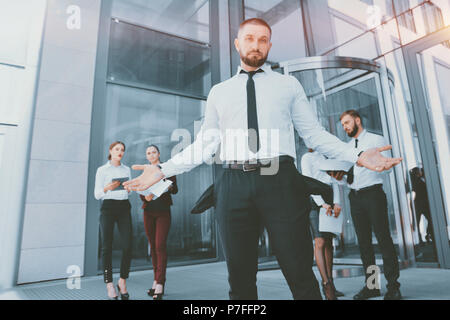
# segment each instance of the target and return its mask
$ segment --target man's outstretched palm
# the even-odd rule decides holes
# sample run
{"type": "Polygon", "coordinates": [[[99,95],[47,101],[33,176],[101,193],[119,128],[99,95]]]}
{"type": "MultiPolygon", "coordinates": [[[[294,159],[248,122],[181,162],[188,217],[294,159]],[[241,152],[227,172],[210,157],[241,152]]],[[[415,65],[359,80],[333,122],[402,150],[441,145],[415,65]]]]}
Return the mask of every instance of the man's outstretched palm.
{"type": "Polygon", "coordinates": [[[131,191],[142,191],[146,190],[156,183],[160,181],[164,176],[160,169],[154,165],[133,165],[132,168],[134,170],[143,170],[143,173],[138,177],[124,183],[123,184],[126,190],[131,191]]]}
{"type": "Polygon", "coordinates": [[[380,172],[391,169],[391,168],[400,163],[404,159],[400,158],[392,158],[384,157],[380,152],[391,150],[392,146],[388,145],[383,147],[369,149],[362,153],[358,159],[357,164],[358,165],[374,171],[380,172]]]}

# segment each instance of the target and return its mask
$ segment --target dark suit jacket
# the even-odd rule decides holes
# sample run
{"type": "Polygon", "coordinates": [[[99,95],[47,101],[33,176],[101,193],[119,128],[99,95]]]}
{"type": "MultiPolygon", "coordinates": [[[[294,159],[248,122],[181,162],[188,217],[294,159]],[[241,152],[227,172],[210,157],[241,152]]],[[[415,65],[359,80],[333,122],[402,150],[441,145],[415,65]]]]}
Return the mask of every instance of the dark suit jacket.
{"type": "Polygon", "coordinates": [[[178,191],[176,180],[176,175],[167,179],[172,181],[171,187],[168,192],[163,193],[160,197],[155,200],[147,201],[143,195],[140,195],[141,200],[143,201],[142,209],[147,212],[163,212],[170,211],[170,207],[173,203],[171,196],[171,194],[176,194],[178,191]]]}
{"type": "MultiPolygon", "coordinates": [[[[306,194],[308,197],[312,195],[321,195],[324,200],[327,204],[333,205],[333,192],[332,187],[315,179],[308,177],[304,176],[299,173],[298,178],[297,188],[299,193],[306,194]]],[[[191,212],[193,214],[198,214],[202,213],[215,205],[214,200],[214,183],[202,194],[195,204],[191,212]]]]}

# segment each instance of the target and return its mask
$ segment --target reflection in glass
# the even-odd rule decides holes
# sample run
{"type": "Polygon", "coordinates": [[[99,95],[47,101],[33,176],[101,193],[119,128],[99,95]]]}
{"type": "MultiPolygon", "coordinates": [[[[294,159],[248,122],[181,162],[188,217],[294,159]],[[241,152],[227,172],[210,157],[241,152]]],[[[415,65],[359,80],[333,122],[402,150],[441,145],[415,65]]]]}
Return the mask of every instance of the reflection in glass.
{"type": "Polygon", "coordinates": [[[448,88],[448,84],[450,80],[450,50],[447,45],[447,41],[423,51],[417,55],[417,59],[420,70],[422,84],[427,104],[427,110],[429,110],[429,119],[432,125],[433,133],[434,146],[440,173],[441,185],[445,209],[447,213],[447,226],[449,225],[450,217],[449,207],[450,191],[450,96],[448,88]]]}
{"type": "Polygon", "coordinates": [[[147,86],[151,86],[199,96],[206,96],[211,88],[210,50],[208,45],[186,40],[155,31],[133,25],[127,23],[112,21],[111,28],[110,48],[108,66],[108,80],[114,82],[118,81],[147,86]]]}
{"type": "MultiPolygon", "coordinates": [[[[413,7],[409,10],[399,15],[397,19],[399,24],[399,28],[402,44],[404,45],[450,25],[450,3],[447,1],[426,1],[418,5],[413,7]]],[[[449,42],[445,44],[450,46],[449,42]]]]}
{"type": "Polygon", "coordinates": [[[304,16],[311,25],[312,31],[309,35],[314,43],[316,54],[322,55],[327,54],[373,59],[384,53],[392,51],[400,45],[394,40],[399,38],[399,34],[394,14],[392,3],[390,0],[379,0],[369,1],[351,0],[347,1],[333,0],[305,0],[305,9],[304,16]]]}
{"type": "Polygon", "coordinates": [[[197,40],[202,42],[209,43],[209,0],[153,0],[149,1],[141,0],[112,0],[112,17],[132,23],[191,39],[197,40]]]}
{"type": "MultiPolygon", "coordinates": [[[[127,146],[123,161],[124,165],[141,164],[147,163],[145,152],[148,145],[155,144],[160,148],[162,162],[167,161],[171,156],[171,151],[179,141],[172,141],[171,136],[174,130],[179,128],[187,129],[193,140],[194,134],[194,122],[202,119],[205,106],[204,100],[198,100],[117,85],[109,84],[107,88],[107,105],[105,117],[104,154],[107,154],[108,145],[115,140],[122,140],[127,146]]],[[[186,261],[216,257],[215,226],[212,209],[201,215],[193,215],[189,213],[195,202],[200,196],[212,183],[212,166],[203,165],[190,172],[177,177],[179,192],[171,197],[174,203],[171,209],[172,222],[167,244],[169,263],[177,261],[186,261]]],[[[133,255],[132,266],[150,266],[149,259],[149,247],[143,224],[142,202],[136,193],[131,193],[130,197],[133,228],[133,255]]],[[[119,247],[120,243],[116,241],[113,246],[113,262],[114,268],[118,266],[119,247]]],[[[136,177],[140,172],[133,171],[131,176],[136,177]]],[[[113,239],[121,239],[117,233],[113,239]]]]}
{"type": "Polygon", "coordinates": [[[307,56],[305,45],[302,16],[300,1],[290,1],[272,0],[268,1],[252,0],[245,0],[245,15],[246,19],[253,18],[262,18],[272,27],[272,37],[271,41],[273,45],[268,58],[268,61],[276,63],[303,57],[307,56]]]}

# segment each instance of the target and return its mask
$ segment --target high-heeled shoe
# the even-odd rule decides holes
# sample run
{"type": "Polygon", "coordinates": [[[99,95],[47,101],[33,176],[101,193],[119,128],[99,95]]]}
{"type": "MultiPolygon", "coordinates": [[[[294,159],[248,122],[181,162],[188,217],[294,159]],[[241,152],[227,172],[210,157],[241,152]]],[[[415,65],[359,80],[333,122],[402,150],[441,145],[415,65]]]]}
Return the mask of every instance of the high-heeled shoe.
{"type": "Polygon", "coordinates": [[[335,293],[334,287],[330,281],[326,282],[323,282],[322,285],[323,292],[325,296],[326,300],[337,300],[335,293]]]}
{"type": "Polygon", "coordinates": [[[120,289],[119,285],[117,285],[118,290],[121,298],[121,300],[129,300],[129,293],[125,293],[123,294],[120,289]]]}
{"type": "Polygon", "coordinates": [[[162,298],[164,294],[164,287],[163,285],[163,289],[161,293],[154,293],[153,296],[153,300],[162,300],[162,298]]]}
{"type": "Polygon", "coordinates": [[[155,289],[153,288],[149,289],[147,291],[148,296],[153,296],[155,293],[155,289]]]}
{"type": "MultiPolygon", "coordinates": [[[[108,301],[109,300],[118,300],[118,296],[117,295],[113,297],[109,296],[109,293],[107,296],[108,301]]],[[[112,288],[114,288],[113,286],[112,288]]]]}
{"type": "Polygon", "coordinates": [[[335,292],[335,296],[338,298],[340,297],[344,297],[345,295],[344,293],[339,291],[340,290],[337,290],[334,284],[334,279],[332,278],[331,277],[330,281],[332,285],[335,292]]]}

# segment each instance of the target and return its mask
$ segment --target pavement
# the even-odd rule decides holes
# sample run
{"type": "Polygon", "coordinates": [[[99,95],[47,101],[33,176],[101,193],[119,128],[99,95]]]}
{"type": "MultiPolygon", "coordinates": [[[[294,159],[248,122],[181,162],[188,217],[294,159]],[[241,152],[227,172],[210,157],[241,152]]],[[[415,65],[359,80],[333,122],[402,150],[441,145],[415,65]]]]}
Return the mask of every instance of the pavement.
{"type": "MultiPolygon", "coordinates": [[[[167,269],[167,279],[164,300],[228,300],[228,285],[226,264],[223,262],[177,267],[171,267],[167,269]]],[[[106,289],[101,275],[94,277],[82,277],[79,282],[79,288],[69,289],[77,284],[71,279],[50,281],[17,286],[12,289],[0,291],[0,300],[104,300],[106,296],[106,289]]],[[[450,270],[433,268],[409,268],[401,270],[400,280],[402,293],[405,300],[450,300],[450,270]]],[[[257,276],[258,294],[260,300],[291,300],[292,296],[281,272],[278,268],[277,270],[259,271],[257,276]]],[[[364,281],[364,276],[351,276],[359,272],[348,272],[347,268],[361,268],[356,266],[336,266],[341,276],[335,279],[336,288],[346,294],[341,300],[351,300],[354,294],[362,288],[364,281]]],[[[127,282],[130,299],[137,300],[152,300],[145,292],[151,285],[153,278],[153,270],[132,272],[127,282]]],[[[384,295],[386,281],[381,274],[381,290],[384,295]]],[[[316,278],[320,279],[319,273],[315,267],[316,278]]],[[[118,275],[114,274],[115,283],[117,283],[118,275]]]]}

